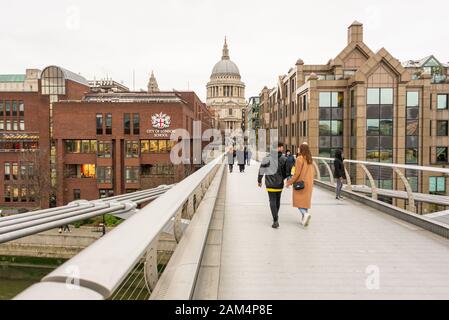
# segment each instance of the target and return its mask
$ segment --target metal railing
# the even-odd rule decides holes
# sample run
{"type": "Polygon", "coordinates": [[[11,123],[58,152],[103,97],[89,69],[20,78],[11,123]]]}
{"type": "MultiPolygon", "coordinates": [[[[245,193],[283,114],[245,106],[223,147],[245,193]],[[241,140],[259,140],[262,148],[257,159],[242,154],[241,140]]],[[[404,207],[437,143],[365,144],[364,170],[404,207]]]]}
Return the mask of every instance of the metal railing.
{"type": "Polygon", "coordinates": [[[160,247],[159,239],[163,237],[168,225],[172,224],[171,233],[174,240],[179,243],[183,235],[186,220],[191,220],[219,169],[222,168],[222,155],[203,167],[173,187],[116,228],[42,279],[40,283],[33,285],[14,299],[148,299],[155,287],[167,261],[170,257],[161,253],[165,249],[160,247]]]}
{"type": "MultiPolygon", "coordinates": [[[[431,172],[445,175],[449,175],[449,169],[436,167],[429,167],[412,165],[371,162],[351,160],[344,160],[344,166],[346,178],[346,190],[370,194],[373,199],[377,200],[380,196],[407,200],[407,210],[416,214],[416,202],[430,203],[445,206],[449,206],[449,196],[440,195],[442,196],[414,192],[410,179],[415,177],[418,184],[418,179],[422,179],[421,173],[426,172],[431,172]],[[388,187],[383,187],[379,183],[383,181],[388,181],[388,187]],[[393,188],[396,184],[396,189],[393,188]],[[356,181],[353,181],[354,177],[356,181]]],[[[334,159],[321,157],[314,157],[314,165],[317,173],[316,180],[321,181],[326,180],[329,184],[334,185],[335,181],[332,166],[334,159]]]]}

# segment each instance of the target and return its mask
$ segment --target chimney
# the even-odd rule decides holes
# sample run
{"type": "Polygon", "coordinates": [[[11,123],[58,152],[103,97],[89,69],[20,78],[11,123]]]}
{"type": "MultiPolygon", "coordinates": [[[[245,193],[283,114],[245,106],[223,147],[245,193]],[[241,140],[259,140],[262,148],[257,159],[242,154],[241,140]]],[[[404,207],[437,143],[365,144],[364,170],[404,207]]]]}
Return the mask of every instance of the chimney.
{"type": "Polygon", "coordinates": [[[362,42],[363,42],[363,24],[357,21],[354,21],[348,29],[348,44],[355,42],[355,43],[362,42]]]}

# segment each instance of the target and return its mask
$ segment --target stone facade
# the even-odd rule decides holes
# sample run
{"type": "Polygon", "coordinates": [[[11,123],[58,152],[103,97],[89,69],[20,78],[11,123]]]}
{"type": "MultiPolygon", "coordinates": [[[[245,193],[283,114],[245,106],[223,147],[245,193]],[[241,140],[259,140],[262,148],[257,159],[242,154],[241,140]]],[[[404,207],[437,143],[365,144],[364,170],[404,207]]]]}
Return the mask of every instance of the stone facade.
{"type": "Polygon", "coordinates": [[[234,130],[244,127],[243,111],[246,106],[245,95],[245,85],[241,80],[240,72],[236,64],[230,60],[228,46],[225,38],[222,58],[215,66],[210,77],[210,81],[207,85],[207,98],[206,103],[209,109],[214,113],[216,126],[220,130],[230,129],[234,130]]]}
{"type": "MultiPolygon", "coordinates": [[[[428,166],[447,166],[449,141],[448,124],[449,115],[448,104],[449,96],[448,65],[440,62],[433,56],[401,63],[384,48],[374,53],[363,41],[363,25],[355,21],[348,29],[348,44],[334,59],[323,65],[307,65],[300,58],[287,74],[278,78],[278,85],[273,89],[264,88],[259,95],[261,100],[260,121],[262,128],[275,128],[279,130],[279,140],[295,151],[302,142],[308,142],[314,156],[331,157],[336,149],[342,149],[347,159],[428,166]]],[[[406,172],[415,192],[446,194],[449,186],[448,181],[438,180],[439,190],[434,190],[436,174],[418,174],[414,172],[406,172]]],[[[380,188],[403,188],[401,181],[391,172],[374,172],[374,177],[380,188]]],[[[361,184],[365,183],[363,172],[355,171],[351,173],[355,182],[361,184]]],[[[420,205],[418,211],[423,213],[443,209],[420,205]]]]}

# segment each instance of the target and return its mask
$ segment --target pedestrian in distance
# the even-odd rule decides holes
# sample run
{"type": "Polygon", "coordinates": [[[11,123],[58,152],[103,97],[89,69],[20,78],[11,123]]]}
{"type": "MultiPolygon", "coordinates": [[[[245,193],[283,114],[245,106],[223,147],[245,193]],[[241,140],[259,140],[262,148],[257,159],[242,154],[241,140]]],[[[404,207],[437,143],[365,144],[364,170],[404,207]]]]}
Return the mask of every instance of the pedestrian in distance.
{"type": "Polygon", "coordinates": [[[243,147],[239,147],[237,151],[237,160],[239,168],[240,173],[244,173],[245,169],[246,158],[245,157],[245,151],[243,147]]]}
{"type": "Polygon", "coordinates": [[[295,166],[295,162],[296,162],[295,158],[290,150],[287,150],[286,153],[286,157],[287,175],[288,175],[287,179],[289,179],[293,176],[292,171],[295,166]]]}
{"type": "Polygon", "coordinates": [[[315,172],[313,164],[313,159],[308,144],[304,143],[299,147],[299,155],[296,161],[296,170],[294,175],[286,184],[287,187],[293,186],[293,207],[298,208],[301,215],[301,223],[304,227],[308,227],[311,219],[309,211],[311,207],[311,201],[314,184],[314,180],[315,172]]]}
{"type": "Polygon", "coordinates": [[[252,153],[251,149],[249,148],[247,148],[247,165],[249,166],[251,165],[252,153]]]}
{"type": "Polygon", "coordinates": [[[230,147],[227,153],[227,160],[229,168],[229,172],[232,173],[233,171],[234,164],[235,152],[233,148],[234,147],[230,147]]]}
{"type": "Polygon", "coordinates": [[[269,202],[273,220],[272,228],[277,229],[279,228],[279,212],[281,204],[281,197],[284,186],[284,181],[287,177],[286,158],[283,154],[284,145],[280,142],[278,145],[277,153],[271,153],[263,159],[259,169],[258,180],[258,186],[262,188],[262,181],[265,176],[265,184],[269,199],[269,202]]]}
{"type": "Polygon", "coordinates": [[[342,150],[338,149],[335,153],[334,166],[334,177],[336,180],[336,199],[339,200],[343,200],[343,198],[341,195],[342,187],[343,189],[344,180],[346,180],[346,175],[344,165],[344,161],[343,157],[342,150]]]}

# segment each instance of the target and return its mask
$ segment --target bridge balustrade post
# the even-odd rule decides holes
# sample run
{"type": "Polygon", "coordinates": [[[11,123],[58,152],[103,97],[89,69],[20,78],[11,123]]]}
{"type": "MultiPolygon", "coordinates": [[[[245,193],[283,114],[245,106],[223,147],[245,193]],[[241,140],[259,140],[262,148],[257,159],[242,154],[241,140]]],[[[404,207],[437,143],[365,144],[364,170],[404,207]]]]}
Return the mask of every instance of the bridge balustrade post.
{"type": "Polygon", "coordinates": [[[345,171],[347,186],[346,185],[346,190],[352,191],[352,184],[351,177],[348,170],[347,169],[344,163],[343,162],[343,166],[345,171]]]}
{"type": "Polygon", "coordinates": [[[332,169],[331,168],[327,161],[323,160],[321,160],[325,165],[329,173],[330,179],[330,184],[334,185],[335,183],[332,169]]]}
{"type": "Polygon", "coordinates": [[[402,181],[406,189],[406,190],[408,197],[408,210],[414,213],[416,213],[415,201],[414,198],[413,191],[408,180],[405,176],[399,169],[400,168],[394,168],[394,170],[395,172],[402,181]]]}
{"type": "Polygon", "coordinates": [[[372,175],[364,164],[360,164],[361,167],[365,173],[368,178],[369,179],[371,188],[372,196],[373,199],[376,200],[378,199],[378,189],[376,184],[372,175]]]}
{"type": "Polygon", "coordinates": [[[152,242],[149,246],[146,252],[144,271],[146,285],[150,292],[152,292],[156,286],[158,279],[159,279],[158,270],[157,250],[159,241],[159,235],[152,242]]]}
{"type": "Polygon", "coordinates": [[[179,209],[175,216],[173,228],[174,237],[177,243],[179,243],[183,235],[182,221],[182,217],[183,211],[182,209],[183,208],[179,209]]]}
{"type": "Polygon", "coordinates": [[[318,164],[317,164],[315,160],[313,160],[313,164],[315,168],[316,175],[316,179],[319,181],[321,181],[321,175],[318,164]]]}

